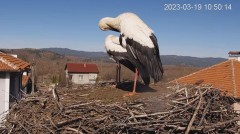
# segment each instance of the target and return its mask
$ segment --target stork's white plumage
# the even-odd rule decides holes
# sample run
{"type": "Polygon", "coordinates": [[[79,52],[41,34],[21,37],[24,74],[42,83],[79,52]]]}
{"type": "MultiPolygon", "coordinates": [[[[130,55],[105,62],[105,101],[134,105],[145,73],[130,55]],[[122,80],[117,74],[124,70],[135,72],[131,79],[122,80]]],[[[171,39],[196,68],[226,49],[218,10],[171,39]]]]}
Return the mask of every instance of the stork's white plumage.
{"type": "Polygon", "coordinates": [[[119,17],[113,18],[107,17],[100,20],[99,25],[100,29],[104,31],[109,30],[120,32],[120,38],[119,36],[120,44],[125,48],[126,48],[128,54],[135,58],[135,60],[136,60],[145,67],[149,74],[154,80],[156,82],[160,81],[162,79],[163,73],[163,69],[159,53],[159,50],[157,40],[152,29],[147,26],[138,16],[132,13],[124,13],[117,16],[119,17]]]}
{"type": "Polygon", "coordinates": [[[108,53],[110,52],[114,52],[125,53],[128,51],[123,47],[121,46],[119,41],[119,37],[112,35],[108,35],[105,40],[105,48],[108,53]]]}

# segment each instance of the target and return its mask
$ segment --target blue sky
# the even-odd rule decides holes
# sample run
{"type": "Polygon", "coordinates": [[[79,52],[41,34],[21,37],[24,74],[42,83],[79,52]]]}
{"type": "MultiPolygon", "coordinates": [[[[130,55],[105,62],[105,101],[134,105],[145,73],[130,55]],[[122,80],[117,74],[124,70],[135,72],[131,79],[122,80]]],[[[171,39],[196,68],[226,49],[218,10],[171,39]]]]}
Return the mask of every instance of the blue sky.
{"type": "Polygon", "coordinates": [[[104,17],[115,17],[124,12],[131,12],[135,13],[147,23],[154,31],[157,36],[161,55],[179,55],[201,57],[227,57],[227,52],[231,50],[236,50],[240,51],[240,0],[214,0],[210,1],[204,0],[148,0],[150,1],[142,0],[76,0],[16,0],[0,1],[0,2],[0,48],[36,48],[57,47],[88,51],[104,51],[104,44],[105,37],[109,34],[113,34],[118,35],[118,33],[112,32],[103,32],[98,27],[98,21],[104,17]],[[201,4],[203,9],[199,11],[195,10],[186,11],[182,10],[174,11],[168,11],[164,10],[164,4],[190,4],[194,7],[194,4],[201,4]],[[204,4],[222,4],[224,10],[218,11],[209,11],[205,10],[204,4]],[[231,4],[231,10],[225,10],[225,4],[231,4]]]}

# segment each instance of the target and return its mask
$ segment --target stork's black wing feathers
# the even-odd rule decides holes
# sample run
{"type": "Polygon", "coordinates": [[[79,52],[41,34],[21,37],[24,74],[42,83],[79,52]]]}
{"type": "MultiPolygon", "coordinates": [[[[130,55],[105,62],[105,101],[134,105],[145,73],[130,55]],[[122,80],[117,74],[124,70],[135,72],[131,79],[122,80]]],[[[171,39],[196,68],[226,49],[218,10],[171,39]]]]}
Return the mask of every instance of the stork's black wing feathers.
{"type": "Polygon", "coordinates": [[[159,51],[156,38],[153,33],[149,38],[153,41],[154,47],[155,48],[150,48],[146,46],[144,46],[137,42],[132,39],[126,38],[126,42],[127,44],[126,48],[128,53],[131,55],[143,65],[149,73],[150,75],[154,80],[154,82],[157,82],[161,80],[163,75],[163,70],[162,65],[159,54],[159,51]]]}
{"type": "Polygon", "coordinates": [[[157,59],[159,62],[160,69],[163,74],[164,72],[162,65],[162,62],[161,62],[159,49],[156,36],[153,34],[150,36],[150,38],[152,41],[154,45],[156,52],[155,50],[157,58],[157,59]]]}

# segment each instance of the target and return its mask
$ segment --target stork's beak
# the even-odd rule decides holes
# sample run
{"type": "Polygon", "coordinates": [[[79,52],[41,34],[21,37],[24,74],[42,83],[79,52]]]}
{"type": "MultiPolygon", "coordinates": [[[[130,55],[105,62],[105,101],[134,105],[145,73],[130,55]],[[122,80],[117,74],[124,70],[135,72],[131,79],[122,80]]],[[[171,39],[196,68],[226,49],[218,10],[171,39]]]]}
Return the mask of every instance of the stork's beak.
{"type": "Polygon", "coordinates": [[[111,27],[108,29],[116,32],[120,32],[120,31],[114,28],[111,27]]]}

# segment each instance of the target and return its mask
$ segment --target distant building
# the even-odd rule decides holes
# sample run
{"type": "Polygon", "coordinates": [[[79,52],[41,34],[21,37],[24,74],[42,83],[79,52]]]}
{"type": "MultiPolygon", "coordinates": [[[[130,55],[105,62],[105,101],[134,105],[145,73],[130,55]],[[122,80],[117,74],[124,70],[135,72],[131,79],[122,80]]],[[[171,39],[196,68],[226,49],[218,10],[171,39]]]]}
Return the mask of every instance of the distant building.
{"type": "Polygon", "coordinates": [[[3,115],[4,117],[4,112],[9,110],[10,101],[11,102],[21,99],[23,91],[28,85],[29,78],[28,73],[30,70],[30,64],[16,57],[16,55],[14,56],[7,54],[1,51],[0,52],[0,98],[0,118],[2,119],[3,115]]]}
{"type": "Polygon", "coordinates": [[[67,80],[75,84],[95,84],[99,71],[96,64],[77,63],[67,63],[65,67],[66,77],[67,80]]]}
{"type": "Polygon", "coordinates": [[[235,59],[239,61],[240,61],[240,51],[231,51],[227,54],[229,54],[229,59],[235,59]]]}
{"type": "MultiPolygon", "coordinates": [[[[229,55],[229,60],[226,61],[212,66],[201,70],[183,77],[177,79],[176,81],[180,83],[181,84],[210,84],[214,87],[226,92],[228,96],[229,95],[238,98],[240,98],[240,52],[234,52],[232,51],[228,53],[229,55]]],[[[175,80],[171,82],[173,83],[175,80]]]]}

